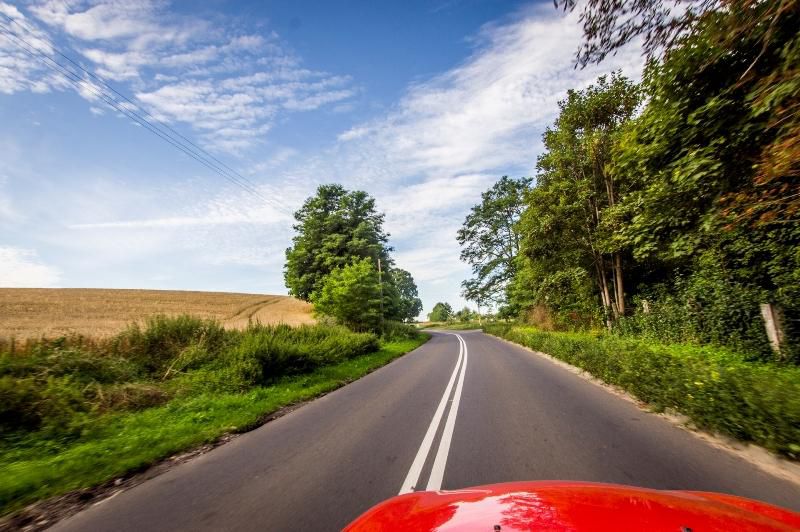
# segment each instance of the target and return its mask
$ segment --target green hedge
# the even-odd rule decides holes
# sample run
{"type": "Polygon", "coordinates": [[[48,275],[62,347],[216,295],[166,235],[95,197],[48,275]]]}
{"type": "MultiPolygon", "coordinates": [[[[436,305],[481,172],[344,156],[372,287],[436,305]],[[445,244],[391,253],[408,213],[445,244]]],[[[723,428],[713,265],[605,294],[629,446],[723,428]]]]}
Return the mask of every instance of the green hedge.
{"type": "Polygon", "coordinates": [[[743,357],[725,349],[684,345],[666,345],[599,334],[542,332],[528,327],[489,324],[484,330],[488,333],[548,354],[585,370],[606,382],[617,385],[660,410],[672,408],[688,416],[698,426],[718,431],[744,441],[750,441],[795,459],[800,459],[800,368],[745,361],[743,357]]]}

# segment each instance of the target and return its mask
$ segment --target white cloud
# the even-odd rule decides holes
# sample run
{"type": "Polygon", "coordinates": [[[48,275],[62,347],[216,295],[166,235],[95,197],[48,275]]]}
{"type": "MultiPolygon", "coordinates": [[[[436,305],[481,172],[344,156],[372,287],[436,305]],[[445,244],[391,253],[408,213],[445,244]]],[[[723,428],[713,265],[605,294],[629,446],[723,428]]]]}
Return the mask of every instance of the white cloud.
{"type": "Polygon", "coordinates": [[[12,247],[0,247],[0,287],[48,287],[57,286],[61,277],[59,270],[40,261],[35,251],[31,250],[12,247]]]}
{"type": "Polygon", "coordinates": [[[413,175],[433,176],[484,173],[506,169],[526,168],[532,173],[541,134],[557,113],[557,101],[565,96],[568,89],[584,87],[602,73],[619,68],[632,77],[639,77],[642,61],[637,47],[627,47],[601,65],[581,70],[573,70],[573,57],[582,36],[577,13],[563,16],[547,4],[528,10],[519,21],[501,26],[489,25],[482,31],[477,49],[463,64],[443,74],[410,87],[405,96],[388,116],[348,129],[339,136],[339,141],[363,140],[355,149],[385,154],[398,176],[413,175]]]}
{"type": "Polygon", "coordinates": [[[61,75],[53,73],[45,66],[29,56],[37,50],[51,55],[53,48],[52,41],[46,33],[37,28],[35,24],[14,6],[0,1],[0,12],[12,20],[0,19],[4,30],[0,38],[0,93],[10,94],[27,90],[37,93],[47,92],[52,89],[63,89],[68,83],[61,75]]]}
{"type": "Polygon", "coordinates": [[[355,140],[361,138],[365,136],[370,133],[370,128],[365,126],[357,126],[359,127],[354,127],[342,133],[338,137],[339,141],[345,141],[355,140]]]}
{"type": "Polygon", "coordinates": [[[221,215],[199,216],[178,216],[159,218],[89,223],[74,224],[69,227],[75,229],[105,229],[148,228],[154,229],[165,228],[190,228],[200,226],[238,225],[245,224],[270,225],[286,218],[278,214],[270,213],[270,217],[261,217],[253,212],[240,211],[221,215]]]}
{"type": "MultiPolygon", "coordinates": [[[[134,93],[143,109],[164,121],[186,123],[199,134],[199,143],[208,148],[237,154],[264,142],[265,136],[282,113],[313,111],[321,107],[345,102],[356,93],[349,76],[333,75],[303,67],[301,59],[288,49],[273,30],[252,34],[242,31],[238,22],[221,19],[213,25],[196,17],[175,15],[168,8],[168,2],[157,0],[97,0],[67,3],[60,0],[35,1],[21,8],[31,16],[0,0],[0,11],[19,22],[15,32],[40,52],[54,57],[56,40],[69,56],[78,54],[87,60],[96,74],[119,85],[123,92],[134,93]]],[[[55,74],[17,47],[13,39],[0,37],[0,92],[9,94],[20,91],[42,92],[72,88],[63,75],[55,74]]],[[[73,89],[92,104],[98,99],[99,85],[59,56],[55,56],[69,70],[73,70],[83,80],[73,89]]]]}

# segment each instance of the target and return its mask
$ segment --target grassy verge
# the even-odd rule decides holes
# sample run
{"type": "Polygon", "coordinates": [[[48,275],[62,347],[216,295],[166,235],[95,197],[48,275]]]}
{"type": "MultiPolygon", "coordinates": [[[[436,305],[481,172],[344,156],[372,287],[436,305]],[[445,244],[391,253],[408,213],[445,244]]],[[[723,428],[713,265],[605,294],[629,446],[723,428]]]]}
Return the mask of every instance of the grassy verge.
{"type": "Polygon", "coordinates": [[[643,340],[583,333],[544,332],[529,327],[502,325],[485,326],[485,332],[548,354],[585,370],[606,382],[617,385],[660,410],[670,408],[685,414],[698,426],[729,435],[740,440],[752,442],[796,460],[800,458],[800,368],[748,361],[736,353],[721,348],[684,345],[665,345],[643,340]]]}
{"type": "MultiPolygon", "coordinates": [[[[63,432],[52,425],[57,421],[43,415],[35,427],[27,427],[36,411],[24,402],[28,395],[3,397],[16,400],[14,411],[6,404],[0,420],[18,430],[5,432],[0,440],[0,514],[10,513],[33,501],[98,484],[145,467],[175,453],[218,439],[225,433],[245,431],[258,425],[266,415],[283,407],[321,395],[358,378],[426,342],[427,334],[380,343],[373,337],[317,327],[297,330],[257,327],[247,332],[235,333],[233,338],[222,338],[216,358],[208,360],[208,350],[198,356],[198,345],[209,342],[209,335],[193,336],[172,359],[165,356],[154,372],[163,378],[134,382],[81,384],[81,390],[89,389],[88,398],[74,396],[75,381],[80,376],[88,380],[88,368],[99,357],[131,379],[132,367],[144,368],[166,349],[162,342],[157,350],[151,341],[135,341],[123,350],[125,356],[111,356],[109,344],[89,349],[96,359],[87,360],[87,351],[75,356],[73,345],[66,356],[61,350],[41,349],[41,345],[14,354],[4,353],[0,365],[0,373],[9,383],[27,383],[35,400],[54,403],[46,408],[56,411],[71,428],[63,432]],[[132,407],[127,403],[109,409],[107,395],[123,386],[148,389],[159,398],[168,397],[161,405],[132,407]],[[37,356],[52,366],[69,362],[73,370],[65,376],[41,375],[37,356]],[[74,399],[76,405],[58,407],[57,403],[74,399]],[[291,338],[296,345],[283,344],[281,339],[291,338]],[[148,363],[133,365],[138,356],[148,363]],[[82,400],[93,406],[86,412],[82,400]],[[187,357],[193,363],[181,366],[187,357]],[[325,349],[311,349],[312,343],[325,349]],[[305,336],[308,346],[298,340],[305,336]],[[76,359],[82,363],[74,370],[76,359]],[[105,399],[97,399],[98,390],[105,399]]],[[[140,332],[162,340],[170,335],[150,329],[140,332]]],[[[111,372],[104,366],[104,379],[111,372]]],[[[172,349],[181,342],[169,342],[172,349]]]]}

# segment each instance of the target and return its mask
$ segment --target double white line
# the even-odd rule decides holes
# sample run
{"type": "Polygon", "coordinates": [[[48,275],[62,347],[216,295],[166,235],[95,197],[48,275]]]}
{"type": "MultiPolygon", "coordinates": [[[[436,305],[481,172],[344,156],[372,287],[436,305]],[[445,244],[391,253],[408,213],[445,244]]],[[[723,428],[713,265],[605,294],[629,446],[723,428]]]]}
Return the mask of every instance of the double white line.
{"type": "Polygon", "coordinates": [[[426,490],[439,490],[441,486],[461,397],[466,369],[468,356],[467,344],[459,334],[454,334],[459,342],[459,357],[446,388],[399,493],[404,494],[420,489],[418,485],[420,475],[429,453],[440,424],[457,375],[458,381],[432,468],[426,490]]]}

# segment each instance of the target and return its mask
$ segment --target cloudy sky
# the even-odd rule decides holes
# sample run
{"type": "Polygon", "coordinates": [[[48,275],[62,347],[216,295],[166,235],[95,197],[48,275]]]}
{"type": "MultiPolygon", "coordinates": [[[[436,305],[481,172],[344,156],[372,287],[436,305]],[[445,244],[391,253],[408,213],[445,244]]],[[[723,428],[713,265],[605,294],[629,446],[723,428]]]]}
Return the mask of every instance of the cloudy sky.
{"type": "Polygon", "coordinates": [[[437,300],[460,306],[459,286],[470,270],[460,260],[455,234],[472,204],[500,175],[532,176],[544,129],[555,117],[558,102],[569,88],[583,88],[600,74],[616,69],[638,78],[642,62],[637,49],[627,49],[597,67],[576,71],[572,59],[581,39],[577,16],[556,12],[550,0],[539,3],[472,0],[307,2],[170,2],[166,0],[63,0],[20,2],[0,1],[0,286],[147,288],[286,293],[282,275],[284,252],[292,237],[291,214],[319,184],[336,182],[372,193],[385,215],[397,263],[416,277],[427,313],[437,300]],[[247,185],[245,191],[176,147],[177,143],[247,185]],[[143,115],[157,128],[136,122],[143,115]]]}

